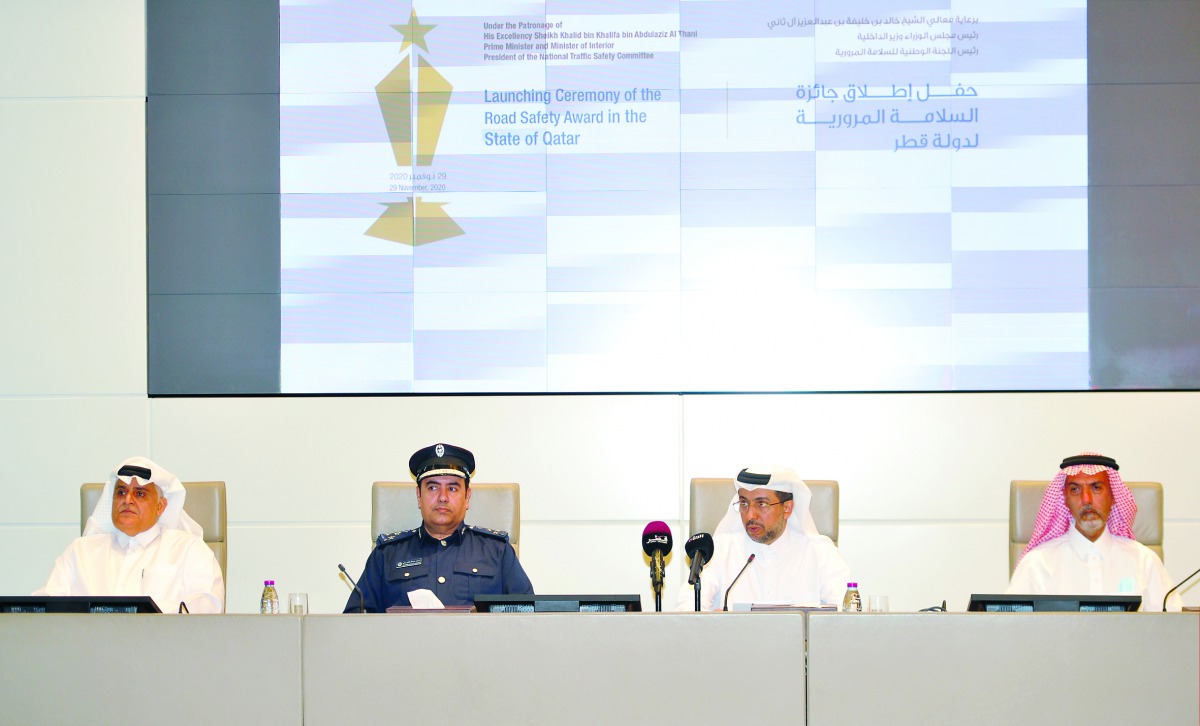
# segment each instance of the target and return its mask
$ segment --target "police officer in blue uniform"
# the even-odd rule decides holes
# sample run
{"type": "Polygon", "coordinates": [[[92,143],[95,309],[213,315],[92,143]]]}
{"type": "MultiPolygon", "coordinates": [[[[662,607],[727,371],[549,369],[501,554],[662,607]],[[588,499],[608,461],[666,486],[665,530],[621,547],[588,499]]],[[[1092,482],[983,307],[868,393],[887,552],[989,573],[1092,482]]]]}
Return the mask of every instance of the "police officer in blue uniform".
{"type": "Polygon", "coordinates": [[[465,525],[464,520],[470,499],[470,479],[476,467],[471,451],[448,444],[437,444],[419,450],[410,457],[409,468],[417,483],[417,502],[422,515],[423,525],[413,530],[380,535],[358,582],[363,597],[356,591],[350,595],[343,612],[385,612],[388,606],[410,606],[408,593],[421,588],[432,591],[444,605],[473,605],[475,596],[482,594],[533,594],[533,588],[504,532],[465,525]]]}

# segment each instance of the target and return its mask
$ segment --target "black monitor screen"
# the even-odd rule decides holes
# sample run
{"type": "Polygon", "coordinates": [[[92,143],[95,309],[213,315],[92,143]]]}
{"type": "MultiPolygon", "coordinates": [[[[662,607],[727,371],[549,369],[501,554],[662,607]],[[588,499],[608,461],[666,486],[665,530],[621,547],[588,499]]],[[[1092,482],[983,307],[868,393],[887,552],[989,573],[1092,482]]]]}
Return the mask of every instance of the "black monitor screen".
{"type": "Polygon", "coordinates": [[[152,598],[145,596],[0,596],[0,613],[93,613],[98,614],[121,613],[160,613],[161,611],[152,598]]]}
{"type": "Polygon", "coordinates": [[[641,612],[640,596],[636,595],[481,595],[475,598],[475,606],[478,612],[505,613],[560,612],[641,612]]]}
{"type": "Polygon", "coordinates": [[[1031,595],[1025,594],[1003,595],[985,595],[973,594],[970,599],[967,611],[984,612],[1129,612],[1138,610],[1141,605],[1141,597],[1128,595],[1031,595]]]}

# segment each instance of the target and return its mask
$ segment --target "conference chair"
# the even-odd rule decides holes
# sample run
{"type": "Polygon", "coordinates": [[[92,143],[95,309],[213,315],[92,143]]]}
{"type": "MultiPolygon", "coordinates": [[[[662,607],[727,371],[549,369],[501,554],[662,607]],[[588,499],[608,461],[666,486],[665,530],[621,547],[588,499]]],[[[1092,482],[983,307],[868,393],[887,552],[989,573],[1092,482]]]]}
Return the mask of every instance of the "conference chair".
{"type": "MultiPolygon", "coordinates": [[[[1010,574],[1014,571],[1024,549],[1031,538],[1039,509],[1049,481],[1013,480],[1010,485],[1010,574]]],[[[1133,494],[1138,510],[1133,526],[1135,539],[1155,552],[1161,559],[1163,555],[1163,490],[1160,482],[1130,482],[1126,481],[1127,485],[1133,494]]]]}
{"type": "MultiPolygon", "coordinates": [[[[692,478],[690,485],[690,535],[700,532],[713,533],[719,522],[730,509],[735,493],[733,478],[692,478]]],[[[838,540],[839,518],[839,489],[837,480],[804,480],[812,493],[810,511],[819,532],[832,540],[836,546],[838,540]]]]}
{"type": "MultiPolygon", "coordinates": [[[[223,579],[228,583],[226,571],[227,565],[227,526],[225,481],[207,481],[205,482],[182,482],[186,492],[184,511],[203,528],[205,542],[212,550],[221,568],[223,579]]],[[[81,486],[81,533],[86,525],[87,520],[94,510],[104,487],[104,483],[86,483],[81,486]]]]}
{"type": "MultiPolygon", "coordinates": [[[[520,492],[518,483],[472,483],[470,485],[471,494],[470,505],[466,515],[465,524],[508,532],[510,542],[519,555],[520,511],[520,492]]],[[[379,481],[372,485],[372,517],[371,534],[373,543],[380,534],[397,532],[415,528],[421,525],[422,520],[417,501],[415,482],[393,482],[379,481]]]]}

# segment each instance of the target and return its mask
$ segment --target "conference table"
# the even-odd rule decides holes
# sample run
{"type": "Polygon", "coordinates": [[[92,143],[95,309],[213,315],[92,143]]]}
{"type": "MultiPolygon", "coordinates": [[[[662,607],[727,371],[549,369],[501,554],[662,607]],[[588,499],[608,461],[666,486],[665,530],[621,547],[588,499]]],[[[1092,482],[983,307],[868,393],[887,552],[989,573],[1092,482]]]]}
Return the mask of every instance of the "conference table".
{"type": "Polygon", "coordinates": [[[855,723],[897,724],[972,723],[1200,724],[1200,615],[1193,613],[771,613],[612,613],[308,615],[170,615],[0,614],[0,722],[7,724],[127,724],[132,722],[297,724],[398,723],[576,724],[855,723]]]}

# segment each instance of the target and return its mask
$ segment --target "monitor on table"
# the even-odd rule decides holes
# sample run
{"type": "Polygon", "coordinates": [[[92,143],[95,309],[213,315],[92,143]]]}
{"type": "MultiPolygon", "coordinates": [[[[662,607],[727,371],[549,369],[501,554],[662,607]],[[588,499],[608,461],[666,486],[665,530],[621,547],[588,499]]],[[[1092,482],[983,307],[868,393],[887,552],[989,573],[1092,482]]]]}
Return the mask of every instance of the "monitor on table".
{"type": "Polygon", "coordinates": [[[480,595],[475,598],[475,606],[478,612],[506,613],[549,612],[641,612],[640,595],[480,595]]]}
{"type": "Polygon", "coordinates": [[[1014,594],[995,595],[987,594],[972,594],[968,606],[968,611],[985,612],[1122,612],[1138,610],[1141,604],[1141,597],[1132,595],[1048,595],[1014,594]]]}
{"type": "Polygon", "coordinates": [[[0,613],[161,613],[160,609],[151,597],[143,595],[139,596],[38,596],[0,596],[0,613]]]}

